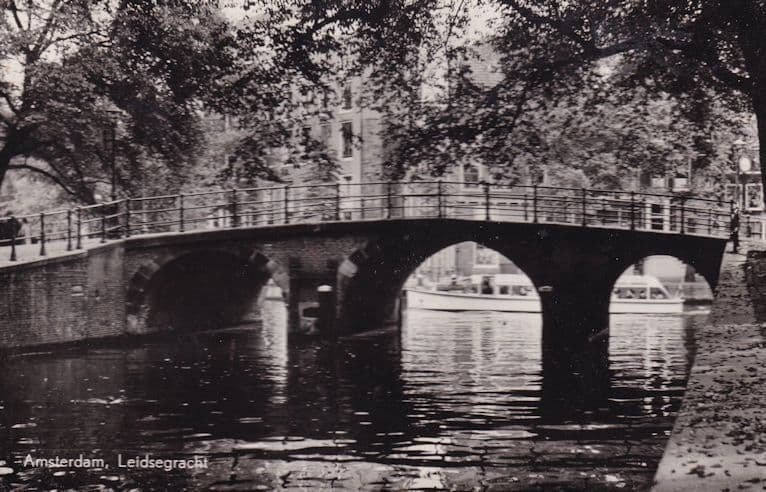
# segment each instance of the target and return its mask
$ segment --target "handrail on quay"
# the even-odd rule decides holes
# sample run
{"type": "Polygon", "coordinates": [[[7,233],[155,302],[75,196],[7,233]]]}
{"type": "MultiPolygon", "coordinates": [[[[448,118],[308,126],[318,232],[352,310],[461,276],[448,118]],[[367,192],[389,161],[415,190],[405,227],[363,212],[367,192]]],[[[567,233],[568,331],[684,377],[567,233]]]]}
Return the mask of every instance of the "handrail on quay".
{"type": "MultiPolygon", "coordinates": [[[[47,256],[47,244],[56,242],[68,251],[82,249],[85,241],[93,239],[100,243],[135,236],[164,233],[181,233],[212,229],[230,229],[292,224],[346,221],[435,218],[527,223],[544,223],[670,233],[734,239],[739,235],[739,217],[733,203],[693,196],[534,185],[513,185],[483,182],[437,181],[413,181],[331,183],[214,190],[148,197],[132,197],[99,204],[0,219],[0,246],[10,247],[9,261],[19,261],[22,243],[38,243],[39,249],[34,255],[47,256]]],[[[747,237],[756,236],[766,241],[766,221],[752,221],[746,215],[745,233],[747,237]]],[[[23,248],[28,256],[32,250],[23,248]]]]}

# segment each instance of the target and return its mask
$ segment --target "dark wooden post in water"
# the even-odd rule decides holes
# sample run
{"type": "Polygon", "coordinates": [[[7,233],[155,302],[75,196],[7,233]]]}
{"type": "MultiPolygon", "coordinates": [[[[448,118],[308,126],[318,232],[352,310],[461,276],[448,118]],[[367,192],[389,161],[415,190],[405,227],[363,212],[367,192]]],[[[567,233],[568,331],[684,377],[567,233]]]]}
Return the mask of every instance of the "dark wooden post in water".
{"type": "Polygon", "coordinates": [[[385,218],[392,218],[392,185],[391,181],[387,181],[387,217],[385,218]]]}
{"type": "MultiPolygon", "coordinates": [[[[16,246],[16,235],[17,231],[13,228],[12,227],[11,234],[11,250],[10,261],[17,261],[16,246]]],[[[16,220],[14,216],[11,217],[11,221],[14,225],[16,222],[16,220]]]]}
{"type": "Polygon", "coordinates": [[[68,209],[66,213],[67,223],[67,242],[66,251],[71,251],[72,249],[72,233],[71,228],[72,224],[71,217],[71,209],[68,209]]]}
{"type": "Polygon", "coordinates": [[[537,208],[538,196],[538,185],[536,184],[534,185],[533,186],[533,222],[536,223],[538,222],[538,212],[537,208]]]}
{"type": "Polygon", "coordinates": [[[46,256],[46,252],[45,243],[46,239],[45,234],[45,214],[41,212],[40,215],[40,256],[46,256]]]}
{"type": "Polygon", "coordinates": [[[77,206],[76,211],[76,249],[82,249],[81,226],[81,208],[77,206]]]}
{"type": "Polygon", "coordinates": [[[179,222],[179,232],[185,232],[185,224],[184,201],[184,196],[182,192],[178,196],[178,200],[179,222]]]}

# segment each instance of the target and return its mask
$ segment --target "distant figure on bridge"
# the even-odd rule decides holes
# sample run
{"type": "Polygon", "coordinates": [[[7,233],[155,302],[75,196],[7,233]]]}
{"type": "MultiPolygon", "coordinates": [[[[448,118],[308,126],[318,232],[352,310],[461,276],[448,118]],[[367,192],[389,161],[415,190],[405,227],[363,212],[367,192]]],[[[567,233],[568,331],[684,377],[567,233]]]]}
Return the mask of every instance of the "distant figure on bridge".
{"type": "Polygon", "coordinates": [[[22,224],[19,220],[14,217],[10,218],[0,222],[0,245],[5,246],[10,245],[12,239],[19,236],[19,232],[22,228],[22,224]]]}
{"type": "Polygon", "coordinates": [[[737,254],[739,247],[739,235],[740,219],[739,204],[735,203],[732,209],[730,221],[731,235],[731,240],[733,244],[733,248],[732,252],[737,254]]]}

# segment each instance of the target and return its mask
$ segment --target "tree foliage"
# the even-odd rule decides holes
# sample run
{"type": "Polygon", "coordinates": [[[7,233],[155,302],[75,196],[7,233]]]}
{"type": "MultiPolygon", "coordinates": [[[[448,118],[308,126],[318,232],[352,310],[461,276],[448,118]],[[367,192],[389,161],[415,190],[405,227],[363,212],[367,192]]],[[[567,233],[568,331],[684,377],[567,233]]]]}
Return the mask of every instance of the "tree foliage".
{"type": "Polygon", "coordinates": [[[56,183],[77,200],[93,202],[98,191],[108,192],[112,179],[112,167],[116,166],[117,188],[123,193],[136,193],[141,176],[163,169],[177,169],[192,156],[200,135],[197,120],[198,103],[210,92],[219,72],[228,62],[230,39],[227,25],[212,8],[198,7],[195,2],[128,2],[56,0],[29,1],[3,0],[0,4],[0,147],[0,183],[9,169],[22,169],[42,175],[56,183]]]}

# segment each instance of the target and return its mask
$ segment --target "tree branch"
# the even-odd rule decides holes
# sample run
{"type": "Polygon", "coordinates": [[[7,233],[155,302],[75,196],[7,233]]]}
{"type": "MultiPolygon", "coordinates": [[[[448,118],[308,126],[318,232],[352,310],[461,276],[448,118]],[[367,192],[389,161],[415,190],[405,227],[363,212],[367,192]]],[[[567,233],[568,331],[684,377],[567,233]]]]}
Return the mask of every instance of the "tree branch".
{"type": "Polygon", "coordinates": [[[24,29],[20,19],[18,15],[18,11],[14,0],[10,0],[9,6],[14,18],[14,20],[19,30],[23,30],[24,29]]]}
{"type": "Polygon", "coordinates": [[[7,169],[27,170],[41,175],[49,179],[59,186],[68,194],[72,196],[77,196],[77,194],[66,185],[60,178],[49,172],[41,168],[27,164],[11,164],[7,169]]]}

